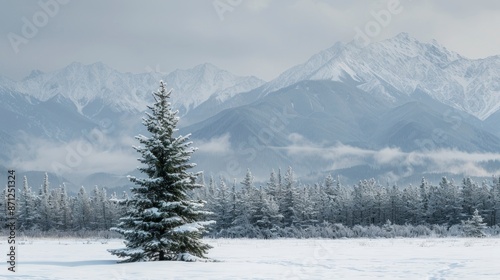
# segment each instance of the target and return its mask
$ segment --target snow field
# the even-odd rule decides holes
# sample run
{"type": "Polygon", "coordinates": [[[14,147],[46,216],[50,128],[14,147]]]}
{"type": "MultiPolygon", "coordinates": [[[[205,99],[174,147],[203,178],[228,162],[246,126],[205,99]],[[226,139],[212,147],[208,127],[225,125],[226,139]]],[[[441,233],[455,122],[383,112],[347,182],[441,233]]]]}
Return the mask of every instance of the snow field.
{"type": "MultiPolygon", "coordinates": [[[[108,279],[112,280],[133,279],[324,279],[492,279],[500,279],[500,239],[494,238],[472,239],[466,238],[420,239],[344,239],[340,240],[306,239],[253,240],[249,239],[206,239],[205,241],[214,247],[209,252],[208,256],[219,261],[205,263],[167,262],[156,262],[117,264],[117,258],[105,250],[123,247],[122,240],[59,239],[30,239],[23,241],[19,240],[17,273],[7,272],[7,265],[3,261],[0,270],[0,279],[108,279]]],[[[6,255],[7,245],[6,241],[0,241],[1,254],[6,255]]]]}

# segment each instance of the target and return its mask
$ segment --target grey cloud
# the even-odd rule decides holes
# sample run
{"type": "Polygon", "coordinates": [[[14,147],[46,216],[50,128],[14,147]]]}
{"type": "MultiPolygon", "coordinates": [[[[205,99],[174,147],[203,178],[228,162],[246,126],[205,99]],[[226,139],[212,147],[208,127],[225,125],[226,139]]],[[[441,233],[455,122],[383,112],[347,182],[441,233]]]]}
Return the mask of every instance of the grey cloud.
{"type": "Polygon", "coordinates": [[[207,154],[214,154],[218,156],[223,156],[234,153],[233,152],[230,141],[230,134],[224,134],[224,135],[207,140],[203,141],[204,140],[198,140],[193,144],[199,149],[198,153],[207,154]]]}
{"type": "MultiPolygon", "coordinates": [[[[119,148],[115,148],[117,145],[106,140],[94,143],[86,139],[79,139],[66,143],[57,143],[51,142],[41,139],[34,139],[32,138],[23,143],[19,143],[12,151],[13,154],[18,155],[10,164],[13,166],[19,166],[26,170],[35,170],[52,172],[59,176],[74,177],[72,176],[85,175],[101,172],[108,172],[118,174],[122,174],[134,169],[139,165],[139,161],[134,160],[138,157],[131,147],[129,150],[123,150],[119,148]]],[[[131,139],[124,139],[122,143],[128,143],[131,139]]]]}
{"type": "MultiPolygon", "coordinates": [[[[61,68],[74,61],[89,63],[101,61],[121,71],[142,72],[149,65],[160,65],[164,73],[180,68],[188,68],[201,63],[210,62],[237,74],[244,75],[255,75],[268,80],[295,64],[301,63],[315,53],[332,45],[338,41],[350,41],[355,37],[355,27],[362,28],[373,19],[372,13],[387,8],[387,1],[303,0],[243,0],[224,15],[224,21],[220,19],[213,5],[214,1],[197,0],[181,1],[69,1],[68,5],[60,6],[60,11],[26,44],[21,45],[19,54],[14,54],[7,38],[9,32],[20,33],[23,24],[22,17],[30,18],[41,9],[37,1],[6,1],[0,13],[2,20],[0,27],[0,74],[17,79],[24,77],[33,69],[50,71],[61,68]]],[[[407,30],[416,38],[427,41],[434,38],[447,47],[471,57],[481,57],[500,53],[500,42],[497,35],[498,17],[493,13],[499,9],[499,1],[414,1],[400,0],[403,12],[393,17],[390,23],[373,40],[381,40],[407,30]]]]}
{"type": "Polygon", "coordinates": [[[491,171],[482,166],[488,162],[500,162],[500,154],[496,153],[471,153],[450,149],[440,149],[422,152],[404,152],[397,148],[391,148],[387,147],[379,150],[372,150],[349,146],[339,143],[333,146],[328,146],[312,142],[297,134],[292,134],[288,137],[292,144],[284,148],[290,156],[297,157],[306,157],[321,158],[329,162],[329,165],[325,167],[325,171],[352,167],[358,165],[369,165],[378,168],[386,168],[393,169],[388,176],[396,181],[401,177],[413,175],[412,170],[419,168],[424,169],[431,173],[448,173],[460,175],[487,177],[497,174],[500,170],[491,171]]]}

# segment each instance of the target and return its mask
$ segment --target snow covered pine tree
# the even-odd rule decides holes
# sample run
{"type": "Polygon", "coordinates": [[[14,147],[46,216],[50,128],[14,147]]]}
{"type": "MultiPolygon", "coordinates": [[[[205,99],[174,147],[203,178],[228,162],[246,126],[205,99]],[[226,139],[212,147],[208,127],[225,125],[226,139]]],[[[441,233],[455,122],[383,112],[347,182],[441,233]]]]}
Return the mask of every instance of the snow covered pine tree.
{"type": "Polygon", "coordinates": [[[462,229],[465,236],[470,237],[484,237],[486,236],[484,232],[483,231],[486,227],[486,223],[483,223],[483,219],[479,213],[479,212],[476,208],[471,218],[465,221],[462,221],[462,229]]]}
{"type": "Polygon", "coordinates": [[[186,171],[196,165],[189,162],[191,155],[196,149],[190,146],[189,135],[174,137],[178,120],[177,111],[173,111],[169,99],[172,91],[166,91],[166,86],[161,80],[159,91],[153,93],[155,101],[154,106],[148,106],[152,113],[146,113],[146,117],[143,122],[151,136],[147,137],[142,135],[135,137],[144,146],[134,147],[143,157],[138,160],[146,166],[137,169],[148,176],[145,178],[128,177],[136,185],[132,189],[133,196],[128,201],[128,209],[126,215],[120,219],[119,225],[110,229],[124,235],[126,248],[108,250],[110,253],[127,259],[120,262],[155,261],[171,260],[188,261],[206,260],[205,253],[212,247],[203,243],[201,238],[206,226],[214,222],[201,220],[208,212],[203,210],[205,202],[192,200],[189,196],[189,191],[203,186],[195,183],[197,174],[186,171]]]}

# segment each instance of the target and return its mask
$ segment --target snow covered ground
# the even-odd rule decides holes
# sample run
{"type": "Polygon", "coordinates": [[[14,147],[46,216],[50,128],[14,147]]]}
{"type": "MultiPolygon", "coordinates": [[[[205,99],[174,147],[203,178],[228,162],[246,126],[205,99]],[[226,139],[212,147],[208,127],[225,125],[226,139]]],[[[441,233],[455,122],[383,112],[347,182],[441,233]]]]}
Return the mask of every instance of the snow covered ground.
{"type": "MultiPolygon", "coordinates": [[[[322,279],[491,279],[500,279],[500,239],[495,238],[475,239],[454,238],[440,239],[428,239],[355,239],[333,240],[309,239],[305,240],[293,239],[271,240],[223,239],[206,241],[214,247],[210,252],[209,256],[220,261],[209,263],[161,262],[115,264],[118,259],[105,250],[111,248],[118,248],[122,246],[121,240],[61,239],[30,239],[23,241],[18,250],[18,272],[10,273],[4,260],[0,266],[0,279],[108,279],[112,280],[133,279],[322,279]]],[[[1,254],[6,256],[7,246],[6,238],[2,238],[0,244],[1,254]]]]}

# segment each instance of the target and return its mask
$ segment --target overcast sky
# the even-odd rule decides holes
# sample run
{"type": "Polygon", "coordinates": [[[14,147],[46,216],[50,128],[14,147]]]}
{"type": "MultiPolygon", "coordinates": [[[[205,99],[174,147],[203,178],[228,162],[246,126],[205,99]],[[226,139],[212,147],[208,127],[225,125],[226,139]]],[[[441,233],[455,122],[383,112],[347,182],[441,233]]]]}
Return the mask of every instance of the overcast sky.
{"type": "Polygon", "coordinates": [[[47,72],[62,68],[74,61],[88,64],[100,61],[120,71],[127,72],[145,72],[154,69],[169,73],[177,68],[186,69],[208,61],[238,75],[254,75],[269,81],[290,67],[303,62],[315,53],[329,47],[338,41],[349,42],[356,36],[356,28],[372,31],[369,40],[380,41],[404,31],[424,42],[434,39],[449,49],[470,58],[481,58],[500,54],[500,0],[400,0],[377,0],[373,1],[359,0],[181,0],[174,1],[69,0],[10,1],[0,0],[0,75],[20,80],[35,68],[47,72]],[[385,22],[375,24],[375,14],[386,15],[392,11],[391,18],[384,17],[385,22]],[[45,9],[40,3],[49,3],[45,9]]]}

